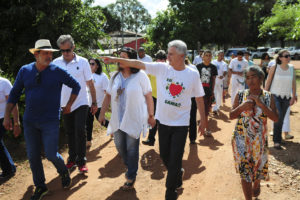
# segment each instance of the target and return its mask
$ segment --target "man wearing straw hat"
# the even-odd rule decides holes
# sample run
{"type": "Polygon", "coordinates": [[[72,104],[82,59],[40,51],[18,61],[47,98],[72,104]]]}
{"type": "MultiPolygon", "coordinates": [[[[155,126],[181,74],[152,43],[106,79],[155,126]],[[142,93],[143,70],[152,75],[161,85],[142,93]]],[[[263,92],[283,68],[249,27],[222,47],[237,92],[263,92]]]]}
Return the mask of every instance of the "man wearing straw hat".
{"type": "Polygon", "coordinates": [[[80,90],[80,85],[69,73],[57,66],[51,63],[52,59],[52,53],[59,50],[53,49],[49,40],[44,39],[36,40],[35,48],[29,49],[37,61],[23,66],[19,71],[8,99],[3,124],[7,130],[10,128],[10,115],[25,88],[25,102],[26,106],[23,118],[24,134],[28,158],[33,176],[33,180],[36,188],[31,200],[40,199],[49,192],[45,184],[45,178],[41,158],[41,148],[43,143],[46,158],[54,164],[61,178],[63,188],[68,188],[71,184],[70,175],[62,157],[58,152],[59,128],[60,104],[61,92],[63,84],[68,85],[72,90],[68,103],[63,109],[63,113],[69,113],[71,106],[75,100],[80,90]]]}

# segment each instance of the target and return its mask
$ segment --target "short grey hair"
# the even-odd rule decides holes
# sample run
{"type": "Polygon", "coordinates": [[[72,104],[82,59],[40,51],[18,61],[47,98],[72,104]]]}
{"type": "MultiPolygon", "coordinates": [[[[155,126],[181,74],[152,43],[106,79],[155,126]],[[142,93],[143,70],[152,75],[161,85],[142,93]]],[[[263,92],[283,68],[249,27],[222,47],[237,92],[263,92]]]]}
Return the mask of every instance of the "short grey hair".
{"type": "Polygon", "coordinates": [[[58,38],[57,42],[57,46],[60,47],[60,45],[66,43],[64,42],[68,42],[72,45],[70,46],[73,47],[75,45],[74,40],[71,35],[67,34],[69,35],[62,35],[58,38]]]}
{"type": "Polygon", "coordinates": [[[187,47],[186,43],[181,40],[174,40],[168,43],[168,50],[171,47],[175,47],[177,52],[181,54],[184,54],[185,57],[187,54],[187,47]]]}
{"type": "Polygon", "coordinates": [[[261,68],[262,67],[260,67],[257,65],[254,65],[247,67],[245,71],[244,72],[244,77],[246,78],[247,73],[250,71],[254,72],[261,80],[264,80],[265,74],[261,68]]]}

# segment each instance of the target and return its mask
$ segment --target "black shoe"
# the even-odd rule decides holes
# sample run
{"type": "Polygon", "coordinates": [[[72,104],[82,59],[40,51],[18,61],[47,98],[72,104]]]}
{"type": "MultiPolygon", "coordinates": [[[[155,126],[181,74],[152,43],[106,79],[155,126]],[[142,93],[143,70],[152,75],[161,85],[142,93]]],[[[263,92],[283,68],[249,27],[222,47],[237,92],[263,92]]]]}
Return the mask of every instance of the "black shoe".
{"type": "Polygon", "coordinates": [[[178,180],[176,190],[180,190],[182,188],[183,182],[183,177],[185,172],[184,168],[181,168],[180,173],[178,177],[178,180]]]}
{"type": "Polygon", "coordinates": [[[35,191],[33,195],[30,200],[40,200],[48,193],[48,189],[45,187],[36,187],[35,191]]]}
{"type": "Polygon", "coordinates": [[[8,179],[14,176],[15,174],[15,172],[2,172],[0,175],[0,179],[8,179]]]}
{"type": "Polygon", "coordinates": [[[65,189],[70,187],[71,185],[71,181],[72,183],[70,176],[69,171],[67,171],[61,175],[61,177],[62,187],[65,188],[65,189]]]}
{"type": "Polygon", "coordinates": [[[150,146],[154,146],[154,141],[150,141],[148,138],[146,141],[142,141],[143,144],[146,145],[150,146]]]}

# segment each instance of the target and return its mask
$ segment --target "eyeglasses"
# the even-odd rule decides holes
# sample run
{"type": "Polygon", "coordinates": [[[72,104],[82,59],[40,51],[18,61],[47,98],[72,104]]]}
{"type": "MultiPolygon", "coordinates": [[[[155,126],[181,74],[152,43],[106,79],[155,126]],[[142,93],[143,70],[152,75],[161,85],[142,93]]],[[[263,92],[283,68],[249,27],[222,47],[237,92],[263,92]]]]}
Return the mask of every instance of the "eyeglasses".
{"type": "Polygon", "coordinates": [[[61,54],[62,53],[67,52],[65,53],[70,53],[72,49],[71,48],[69,49],[60,49],[61,54]]]}
{"type": "Polygon", "coordinates": [[[291,55],[287,55],[283,56],[281,56],[279,57],[289,58],[290,56],[291,55]]]}
{"type": "Polygon", "coordinates": [[[90,63],[90,65],[94,66],[96,64],[94,63],[90,63]]]}
{"type": "Polygon", "coordinates": [[[41,83],[41,73],[39,72],[37,72],[35,76],[36,83],[39,84],[41,83]]]}

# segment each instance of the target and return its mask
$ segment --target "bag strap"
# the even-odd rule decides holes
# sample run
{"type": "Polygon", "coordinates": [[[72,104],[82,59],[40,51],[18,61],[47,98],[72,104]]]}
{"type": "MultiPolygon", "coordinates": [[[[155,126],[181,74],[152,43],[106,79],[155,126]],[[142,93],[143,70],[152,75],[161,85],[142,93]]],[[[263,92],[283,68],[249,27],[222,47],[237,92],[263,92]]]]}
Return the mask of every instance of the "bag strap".
{"type": "Polygon", "coordinates": [[[275,69],[271,79],[271,82],[269,88],[266,88],[267,91],[270,91],[273,80],[277,69],[277,64],[275,64],[275,69]]]}

